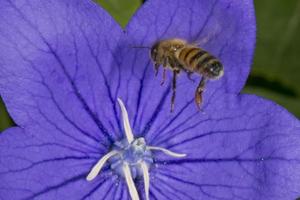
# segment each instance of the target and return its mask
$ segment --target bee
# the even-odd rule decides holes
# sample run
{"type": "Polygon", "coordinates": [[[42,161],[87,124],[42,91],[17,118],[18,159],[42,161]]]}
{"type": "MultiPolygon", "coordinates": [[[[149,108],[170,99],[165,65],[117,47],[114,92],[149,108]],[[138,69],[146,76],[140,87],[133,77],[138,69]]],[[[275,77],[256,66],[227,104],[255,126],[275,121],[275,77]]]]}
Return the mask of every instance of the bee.
{"type": "Polygon", "coordinates": [[[158,41],[151,47],[150,54],[152,60],[154,64],[155,72],[156,77],[159,69],[159,66],[163,66],[163,79],[161,85],[165,82],[166,74],[166,69],[168,68],[173,71],[172,90],[173,91],[171,99],[171,113],[174,109],[174,105],[176,93],[176,82],[178,74],[182,71],[187,73],[189,78],[194,73],[202,76],[200,81],[196,89],[195,94],[195,102],[199,110],[203,100],[202,96],[207,80],[216,80],[222,77],[224,73],[223,65],[219,59],[212,55],[208,52],[194,44],[189,43],[183,39],[173,38],[175,39],[170,39],[158,41]]]}

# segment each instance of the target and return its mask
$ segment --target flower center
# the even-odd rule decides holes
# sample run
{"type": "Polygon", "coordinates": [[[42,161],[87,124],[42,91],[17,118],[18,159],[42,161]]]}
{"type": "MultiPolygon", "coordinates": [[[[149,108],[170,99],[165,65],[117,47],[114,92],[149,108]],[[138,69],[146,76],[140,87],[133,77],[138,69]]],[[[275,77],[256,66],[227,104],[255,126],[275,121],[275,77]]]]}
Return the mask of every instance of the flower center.
{"type": "Polygon", "coordinates": [[[152,151],[156,150],[161,151],[166,154],[173,157],[185,157],[187,154],[181,154],[173,152],[164,148],[152,146],[147,146],[144,138],[139,138],[135,139],[130,126],[129,121],[128,114],[126,109],[122,101],[118,99],[119,104],[122,112],[123,122],[126,138],[125,140],[115,142],[112,150],[102,157],[93,167],[86,178],[88,181],[92,181],[100,172],[102,168],[106,162],[110,163],[110,168],[114,171],[119,175],[125,178],[129,191],[132,200],[140,200],[134,181],[134,179],[141,176],[144,180],[144,185],[146,200],[149,200],[149,193],[150,183],[149,170],[153,161],[152,151]]]}
{"type": "Polygon", "coordinates": [[[126,140],[120,141],[115,143],[113,149],[114,150],[118,152],[117,154],[111,157],[108,161],[110,164],[111,169],[117,173],[118,174],[124,177],[123,167],[126,162],[129,165],[133,179],[137,178],[138,177],[142,177],[143,175],[141,164],[145,163],[149,169],[152,163],[153,163],[153,159],[151,151],[147,148],[144,138],[138,138],[134,140],[133,141],[133,142],[129,144],[126,140]]]}

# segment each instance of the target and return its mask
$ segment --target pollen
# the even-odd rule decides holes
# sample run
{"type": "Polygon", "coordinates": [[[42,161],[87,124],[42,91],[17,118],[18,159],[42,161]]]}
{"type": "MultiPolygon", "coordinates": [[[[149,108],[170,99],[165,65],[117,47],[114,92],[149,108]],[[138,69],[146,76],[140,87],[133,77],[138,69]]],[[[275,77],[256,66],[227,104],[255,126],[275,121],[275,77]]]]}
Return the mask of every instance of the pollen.
{"type": "Polygon", "coordinates": [[[187,156],[183,154],[173,152],[167,149],[161,147],[151,146],[147,146],[146,142],[144,138],[134,138],[134,136],[130,124],[127,111],[125,106],[121,99],[117,99],[120,106],[122,115],[124,131],[125,131],[125,139],[115,142],[113,146],[112,150],[99,159],[99,161],[94,165],[89,173],[86,178],[87,181],[93,181],[100,172],[104,165],[109,164],[111,169],[116,173],[124,178],[126,182],[128,189],[130,195],[132,200],[139,200],[140,198],[134,180],[138,177],[143,179],[144,183],[145,196],[146,200],[150,200],[149,194],[150,186],[150,175],[149,170],[154,161],[152,151],[160,151],[170,156],[179,158],[187,156]]]}

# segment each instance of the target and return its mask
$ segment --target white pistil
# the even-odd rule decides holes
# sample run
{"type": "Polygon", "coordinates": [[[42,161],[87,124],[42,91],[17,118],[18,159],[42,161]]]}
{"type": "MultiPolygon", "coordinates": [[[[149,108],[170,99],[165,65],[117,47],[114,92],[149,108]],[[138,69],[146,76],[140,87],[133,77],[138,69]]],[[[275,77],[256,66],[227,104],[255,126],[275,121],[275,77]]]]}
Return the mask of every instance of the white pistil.
{"type": "Polygon", "coordinates": [[[144,182],[144,186],[146,198],[146,200],[149,200],[149,193],[150,183],[150,179],[148,167],[146,163],[144,162],[142,162],[141,165],[142,170],[143,174],[144,182]]]}
{"type": "Polygon", "coordinates": [[[132,200],[139,200],[139,198],[138,193],[133,180],[130,169],[128,163],[125,162],[123,166],[123,170],[125,177],[126,181],[129,191],[130,195],[132,200]]]}
{"type": "Polygon", "coordinates": [[[119,152],[118,151],[114,151],[114,150],[110,152],[103,156],[96,164],[92,169],[86,178],[86,180],[90,181],[94,179],[100,172],[102,168],[108,159],[117,154],[119,152]]]}
{"type": "Polygon", "coordinates": [[[123,122],[124,127],[126,136],[127,138],[127,140],[129,144],[134,140],[134,138],[131,127],[130,125],[127,111],[121,99],[118,98],[118,101],[122,112],[123,122]]]}
{"type": "Polygon", "coordinates": [[[186,154],[182,154],[176,153],[164,148],[153,146],[147,146],[146,148],[149,150],[157,150],[161,151],[166,154],[173,157],[181,158],[186,156],[186,154]]]}
{"type": "MultiPolygon", "coordinates": [[[[155,150],[160,151],[170,156],[178,158],[185,157],[187,154],[182,154],[176,153],[164,148],[153,146],[146,146],[144,138],[139,138],[135,140],[132,131],[131,127],[129,122],[128,113],[125,106],[121,99],[118,98],[118,102],[120,106],[122,114],[124,130],[125,130],[126,138],[129,146],[134,148],[132,149],[139,149],[140,150],[139,145],[145,147],[147,151],[155,150]],[[140,144],[141,142],[142,140],[142,144],[140,144]]],[[[130,195],[132,200],[140,200],[131,172],[130,161],[120,160],[121,162],[121,170],[126,180],[130,195]]],[[[122,157],[124,156],[124,152],[126,151],[125,146],[124,149],[118,150],[113,150],[108,153],[101,158],[93,167],[86,178],[87,182],[93,180],[100,172],[106,162],[112,157],[118,154],[122,157]]],[[[141,157],[139,162],[139,166],[138,170],[141,170],[143,175],[144,183],[145,194],[146,200],[150,200],[149,194],[150,184],[150,179],[149,170],[148,166],[143,157],[141,157]]],[[[144,151],[139,153],[145,153],[144,151]]],[[[134,154],[135,152],[131,152],[134,154]]]]}

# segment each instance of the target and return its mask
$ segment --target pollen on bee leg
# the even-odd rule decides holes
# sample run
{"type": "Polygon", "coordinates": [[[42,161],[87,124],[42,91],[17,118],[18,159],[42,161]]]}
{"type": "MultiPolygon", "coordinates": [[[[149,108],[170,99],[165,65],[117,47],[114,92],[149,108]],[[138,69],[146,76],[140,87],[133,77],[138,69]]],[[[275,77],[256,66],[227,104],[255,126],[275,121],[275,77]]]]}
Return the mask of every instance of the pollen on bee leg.
{"type": "Polygon", "coordinates": [[[201,105],[203,100],[202,95],[203,92],[201,91],[196,90],[195,95],[195,102],[198,109],[199,110],[201,110],[200,105],[201,105]]]}
{"type": "Polygon", "coordinates": [[[195,92],[195,98],[196,106],[197,106],[199,110],[201,110],[200,106],[202,103],[203,99],[202,95],[206,84],[206,80],[207,81],[205,77],[202,77],[202,78],[195,92]]]}

